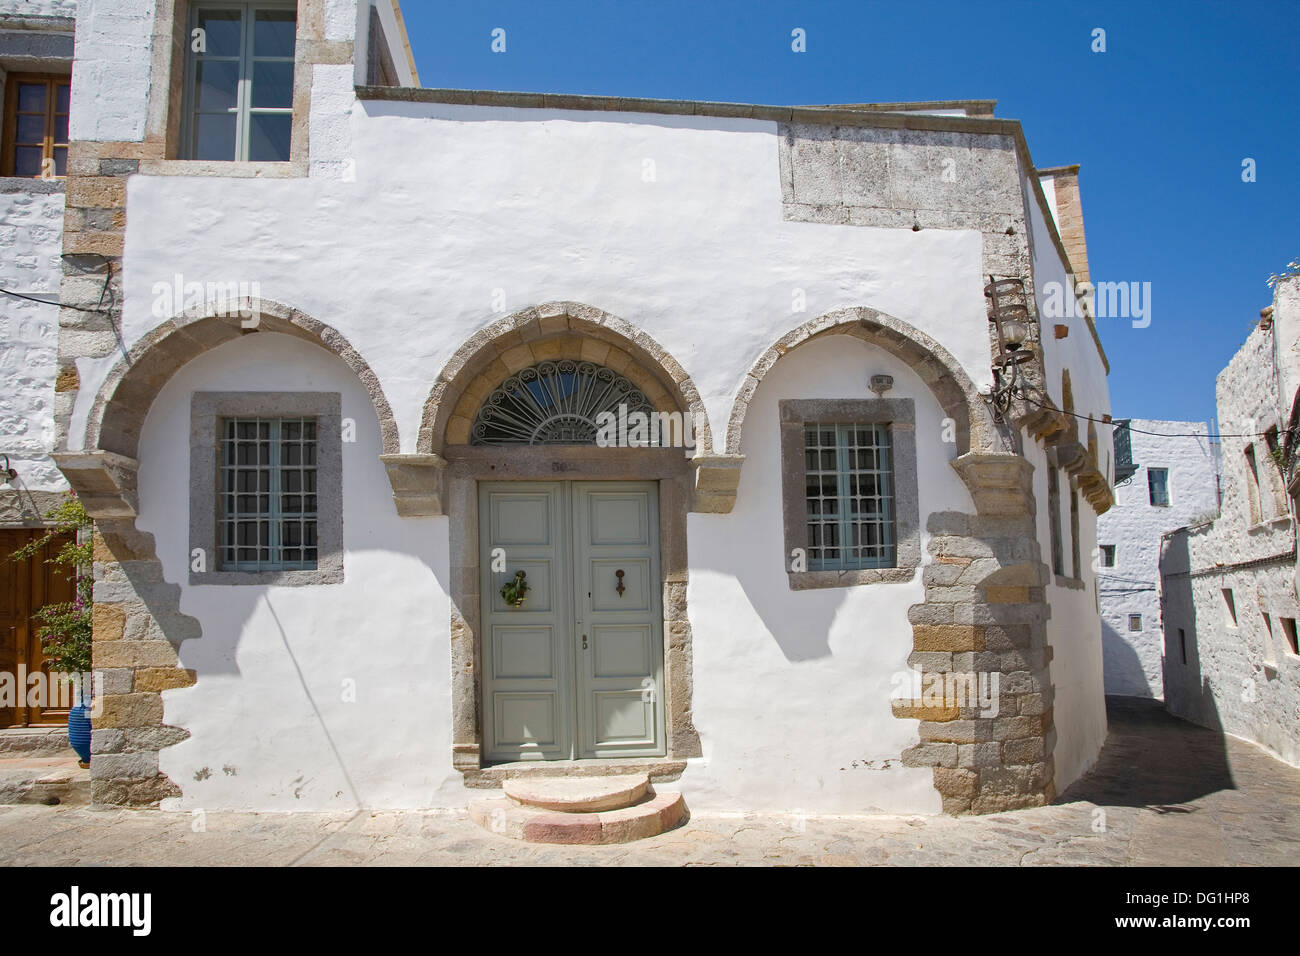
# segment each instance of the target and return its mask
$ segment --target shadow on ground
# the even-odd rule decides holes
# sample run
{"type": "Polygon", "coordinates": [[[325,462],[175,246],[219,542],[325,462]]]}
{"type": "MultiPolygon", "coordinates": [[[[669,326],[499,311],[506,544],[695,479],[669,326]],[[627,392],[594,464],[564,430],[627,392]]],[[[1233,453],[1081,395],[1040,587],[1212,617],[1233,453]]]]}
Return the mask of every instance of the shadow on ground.
{"type": "Polygon", "coordinates": [[[1182,805],[1219,791],[1236,789],[1229,766],[1225,741],[1221,732],[1201,727],[1167,713],[1163,701],[1143,698],[1106,697],[1109,734],[1095,767],[1072,785],[1058,798],[1057,803],[1085,801],[1104,806],[1146,807],[1161,812],[1193,812],[1182,805]]]}

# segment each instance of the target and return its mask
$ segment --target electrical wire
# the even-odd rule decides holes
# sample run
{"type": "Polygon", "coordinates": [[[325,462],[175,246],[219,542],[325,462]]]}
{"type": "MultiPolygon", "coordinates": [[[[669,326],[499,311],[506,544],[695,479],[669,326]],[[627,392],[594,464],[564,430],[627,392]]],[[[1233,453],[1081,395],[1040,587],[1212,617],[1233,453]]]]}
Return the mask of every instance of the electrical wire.
{"type": "MultiPolygon", "coordinates": [[[[1132,432],[1159,437],[1182,437],[1207,439],[1213,441],[1227,437],[1238,438],[1259,438],[1268,436],[1269,432],[1248,433],[1164,433],[1135,428],[1130,425],[1126,427],[1132,432]]],[[[1115,427],[1119,427],[1120,422],[1114,420],[1108,421],[1057,408],[1051,405],[1044,404],[1034,399],[1022,389],[1017,392],[1018,397],[1041,409],[1062,413],[1083,421],[1115,427]]]]}
{"type": "MultiPolygon", "coordinates": [[[[86,308],[78,306],[66,305],[58,301],[51,301],[42,299],[0,288],[0,293],[19,299],[36,303],[60,307],[93,314],[111,315],[110,311],[99,308],[86,308]]],[[[101,292],[101,304],[103,297],[101,292]]]]}

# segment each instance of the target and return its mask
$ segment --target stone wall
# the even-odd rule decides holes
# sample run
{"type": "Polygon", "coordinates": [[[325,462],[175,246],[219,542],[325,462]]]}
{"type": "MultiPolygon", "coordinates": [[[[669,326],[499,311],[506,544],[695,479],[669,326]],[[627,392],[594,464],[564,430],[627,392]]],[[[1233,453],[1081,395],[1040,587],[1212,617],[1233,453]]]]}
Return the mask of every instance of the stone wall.
{"type": "Polygon", "coordinates": [[[64,196],[62,182],[18,179],[0,179],[0,288],[53,303],[49,305],[8,296],[0,297],[0,367],[6,386],[0,397],[0,448],[19,475],[10,488],[0,489],[0,524],[37,523],[69,487],[49,456],[56,440],[53,413],[59,308],[58,301],[64,196]]]}
{"type": "MultiPolygon", "coordinates": [[[[1165,689],[1168,708],[1177,715],[1255,741],[1292,764],[1300,764],[1300,659],[1288,639],[1286,622],[1300,621],[1295,582],[1296,566],[1294,505],[1284,490],[1284,476],[1269,453],[1263,432],[1275,426],[1284,437],[1292,414],[1288,397],[1279,394],[1274,370],[1275,324],[1262,321],[1217,379],[1217,396],[1220,424],[1223,498],[1220,517],[1211,523],[1166,537],[1161,550],[1161,596],[1165,630],[1165,689]],[[1245,451],[1253,444],[1258,480],[1252,477],[1245,451]]],[[[1275,294],[1274,309],[1287,302],[1292,291],[1286,287],[1275,294]]]]}

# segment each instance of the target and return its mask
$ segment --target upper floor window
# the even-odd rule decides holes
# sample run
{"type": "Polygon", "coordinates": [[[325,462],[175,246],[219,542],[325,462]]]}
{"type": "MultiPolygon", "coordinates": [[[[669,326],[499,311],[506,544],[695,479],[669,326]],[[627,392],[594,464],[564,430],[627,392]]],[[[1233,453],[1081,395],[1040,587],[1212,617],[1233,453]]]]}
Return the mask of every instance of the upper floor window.
{"type": "Polygon", "coordinates": [[[1099,546],[1100,552],[1100,566],[1106,568],[1114,568],[1116,565],[1116,546],[1103,544],[1099,546]]]}
{"type": "Polygon", "coordinates": [[[51,178],[65,176],[68,150],[69,78],[64,76],[10,74],[7,79],[4,125],[2,174],[7,176],[51,178]]]}
{"type": "Polygon", "coordinates": [[[185,123],[182,158],[200,160],[288,162],[290,158],[296,34],[296,3],[279,0],[240,3],[215,0],[192,5],[187,65],[185,123]]]}
{"type": "Polygon", "coordinates": [[[1168,477],[1168,468],[1148,468],[1148,479],[1149,499],[1151,506],[1165,507],[1169,506],[1168,477]]]}

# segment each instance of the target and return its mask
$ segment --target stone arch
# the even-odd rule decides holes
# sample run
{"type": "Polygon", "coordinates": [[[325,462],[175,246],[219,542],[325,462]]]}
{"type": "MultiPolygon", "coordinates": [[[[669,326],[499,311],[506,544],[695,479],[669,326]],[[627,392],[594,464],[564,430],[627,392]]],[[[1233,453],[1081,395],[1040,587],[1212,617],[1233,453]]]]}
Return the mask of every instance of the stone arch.
{"type": "Polygon", "coordinates": [[[996,435],[984,402],[974,384],[956,359],[934,339],[903,321],[870,308],[855,307],[824,314],[794,329],[768,348],[750,368],[734,402],[727,431],[726,450],[728,454],[739,455],[745,417],[759,384],[781,356],[812,339],[835,334],[851,335],[879,347],[906,362],[928,386],[946,413],[956,423],[958,452],[997,452],[996,435]]]}
{"type": "Polygon", "coordinates": [[[484,398],[508,376],[538,362],[556,358],[584,359],[607,367],[637,384],[659,411],[678,411],[693,416],[698,455],[707,455],[714,444],[707,414],[696,386],[680,364],[652,336],[627,321],[585,304],[565,301],[545,303],[499,319],[471,336],[445,365],[432,387],[424,409],[416,450],[423,454],[441,454],[444,446],[468,444],[470,425],[484,398]]]}
{"type": "Polygon", "coordinates": [[[137,457],[139,436],[150,407],[163,384],[183,365],[212,348],[246,334],[257,334],[244,326],[240,312],[257,316],[256,332],[270,331],[290,335],[321,347],[335,354],[355,373],[370,396],[379,423],[384,454],[399,452],[397,423],[376,375],[343,335],[334,328],[288,306],[265,300],[251,301],[246,299],[238,300],[221,315],[183,313],[166,320],[140,339],[110,372],[98,392],[87,421],[84,447],[88,450],[104,450],[133,459],[137,457]]]}

